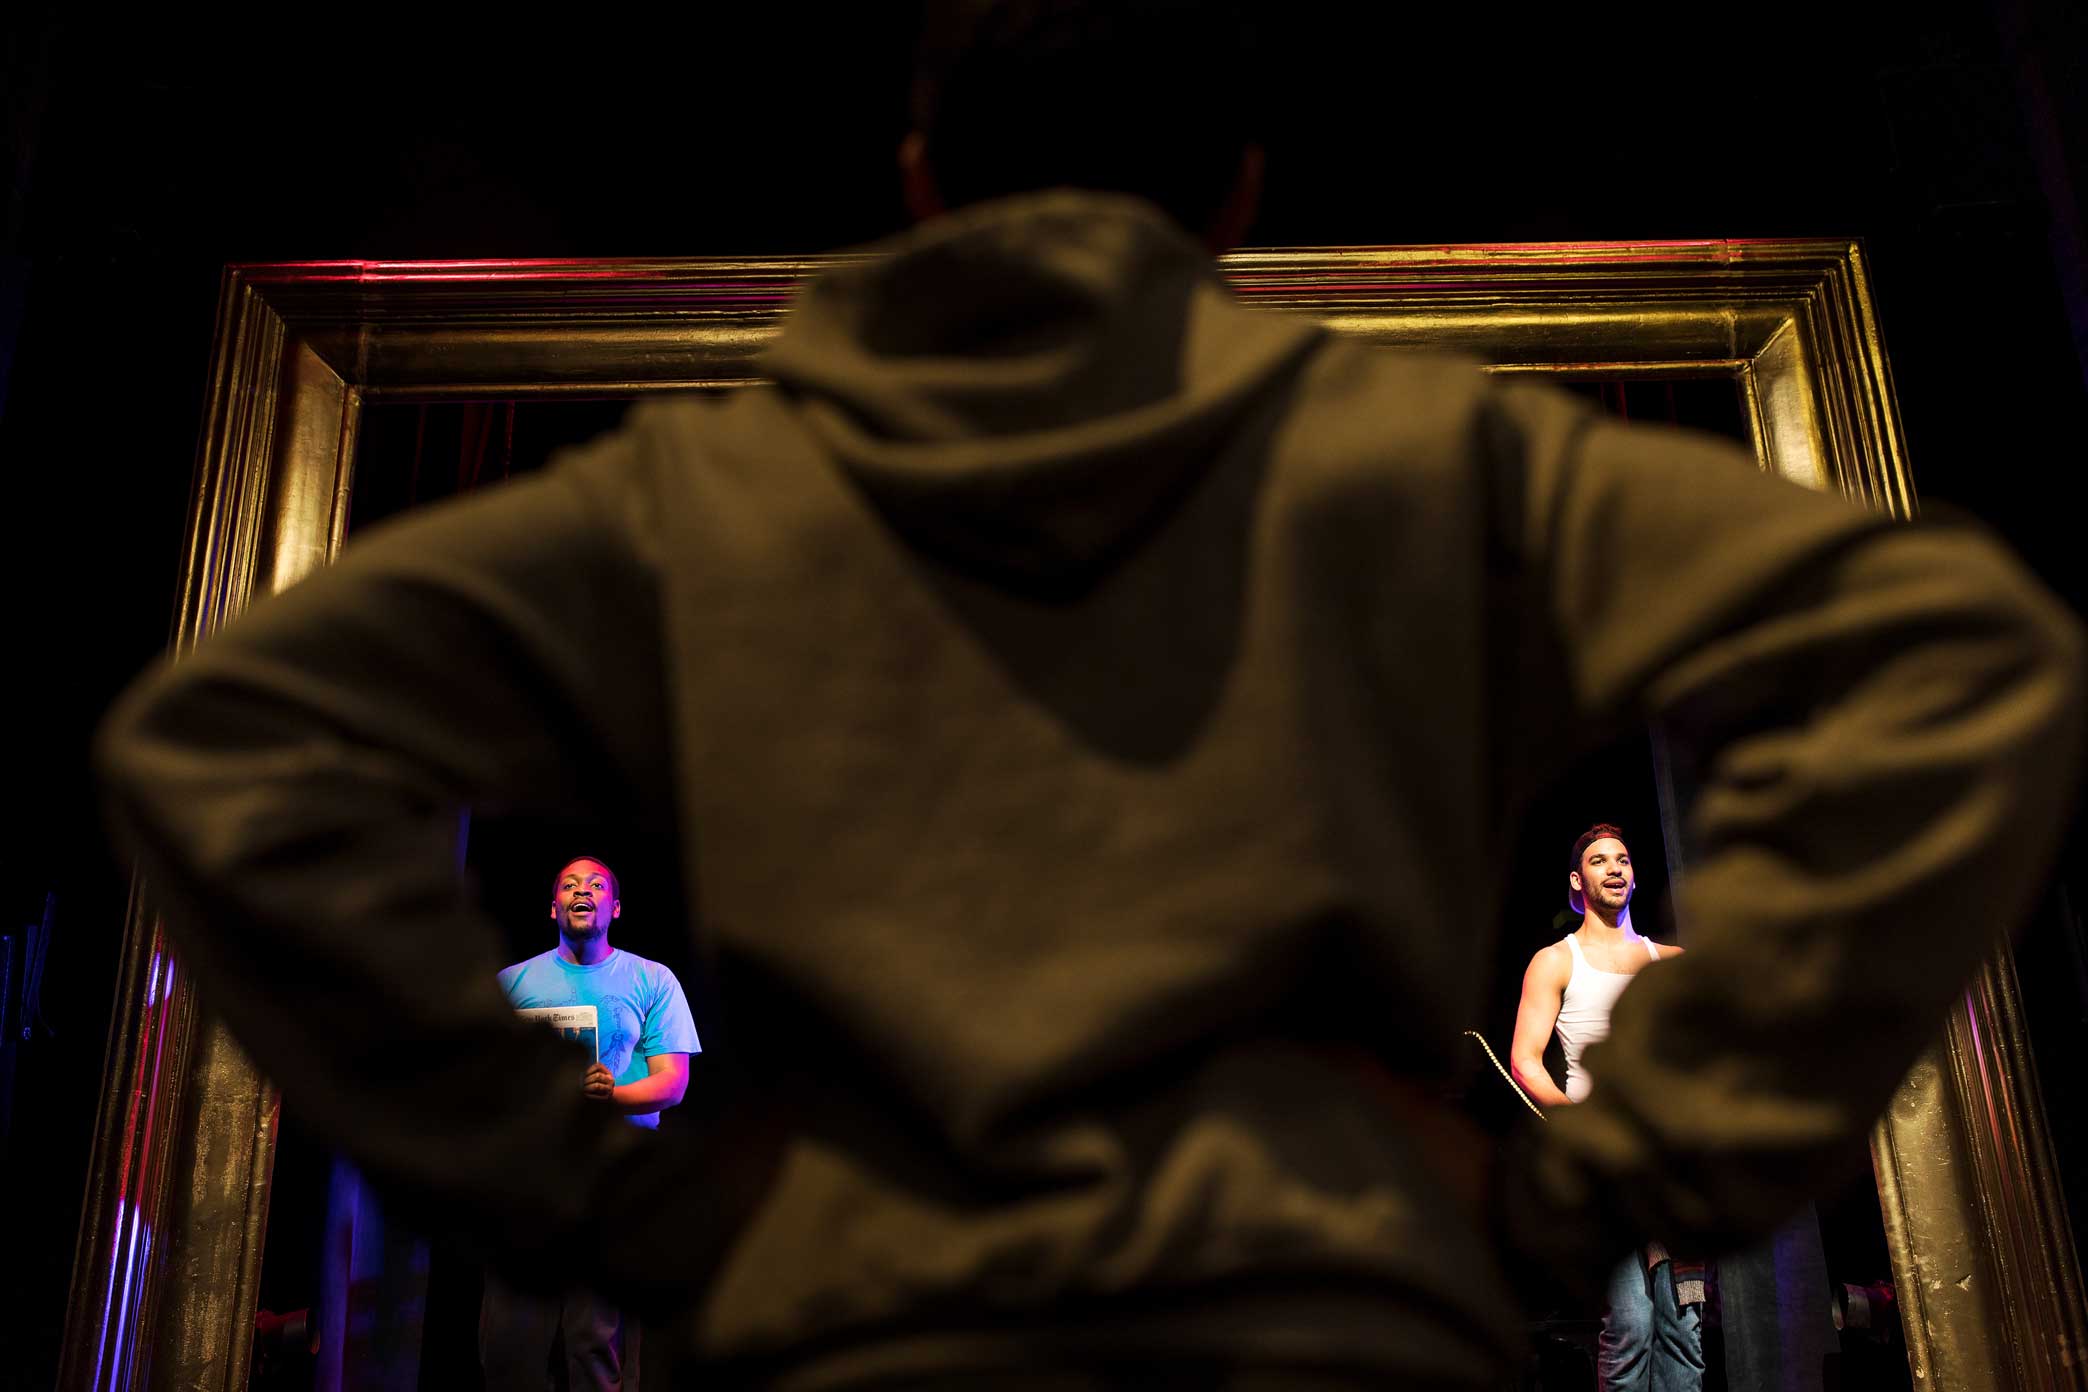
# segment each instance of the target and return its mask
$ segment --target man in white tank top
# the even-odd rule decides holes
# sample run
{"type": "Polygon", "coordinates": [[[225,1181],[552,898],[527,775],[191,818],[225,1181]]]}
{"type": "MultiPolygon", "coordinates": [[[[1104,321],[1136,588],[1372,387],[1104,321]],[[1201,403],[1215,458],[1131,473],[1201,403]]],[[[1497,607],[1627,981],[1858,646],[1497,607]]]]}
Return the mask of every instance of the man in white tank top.
{"type": "MultiPolygon", "coordinates": [[[[1608,1035],[1611,1009],[1634,975],[1648,964],[1683,952],[1679,946],[1660,946],[1634,932],[1628,912],[1636,877],[1620,828],[1600,823],[1577,838],[1569,865],[1569,906],[1584,919],[1576,931],[1536,952],[1526,970],[1511,1049],[1511,1069],[1524,1090],[1542,1106],[1561,1106],[1585,1100],[1592,1084],[1583,1062],[1586,1049],[1608,1035]],[[1556,1031],[1566,1060],[1567,1081],[1562,1092],[1544,1065],[1544,1050],[1556,1031]]],[[[1656,1247],[1653,1262],[1633,1253],[1611,1275],[1598,1357],[1598,1375],[1604,1391],[1699,1392],[1704,1377],[1699,1304],[1678,1302],[1672,1262],[1656,1247]]]]}

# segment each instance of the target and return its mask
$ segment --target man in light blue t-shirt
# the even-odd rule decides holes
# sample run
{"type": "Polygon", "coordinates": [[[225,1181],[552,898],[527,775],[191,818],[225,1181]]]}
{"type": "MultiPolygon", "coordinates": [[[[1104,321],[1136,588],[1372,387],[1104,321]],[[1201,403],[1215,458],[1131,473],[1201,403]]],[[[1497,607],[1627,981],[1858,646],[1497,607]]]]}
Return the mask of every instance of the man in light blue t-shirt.
{"type": "MultiPolygon", "coordinates": [[[[607,926],[622,913],[615,872],[599,860],[583,856],[564,865],[555,881],[551,915],[560,936],[556,947],[501,971],[498,981],[516,1009],[585,1005],[597,1008],[598,1061],[588,1066],[580,1083],[586,1095],[617,1107],[638,1125],[657,1127],[660,1112],[683,1101],[691,1056],[701,1048],[682,986],[668,967],[610,946],[607,926]]],[[[481,1354],[489,1392],[514,1388],[543,1389],[555,1359],[566,1367],[561,1385],[574,1389],[634,1389],[637,1385],[638,1341],[635,1320],[627,1326],[619,1311],[588,1292],[572,1291],[551,1300],[516,1292],[489,1276],[481,1311],[481,1354]]]]}

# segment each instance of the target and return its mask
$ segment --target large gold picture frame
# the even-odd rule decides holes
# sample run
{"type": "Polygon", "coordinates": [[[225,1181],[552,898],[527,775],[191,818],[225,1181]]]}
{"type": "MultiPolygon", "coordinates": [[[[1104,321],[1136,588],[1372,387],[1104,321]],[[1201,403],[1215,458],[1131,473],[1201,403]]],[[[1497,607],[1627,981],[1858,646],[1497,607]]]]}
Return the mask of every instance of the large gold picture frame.
{"type": "MultiPolygon", "coordinates": [[[[747,383],[795,287],[835,259],[408,263],[347,262],[230,267],[224,278],[172,640],[183,649],[247,605],[332,559],[345,537],[360,408],[370,401],[628,395],[747,383]]],[[[1903,517],[1916,503],[1861,247],[1847,242],[1775,240],[1243,251],[1224,258],[1224,273],[1248,303],[1308,314],[1371,343],[1465,351],[1500,372],[1730,378],[1741,392],[1761,467],[1903,517]]],[[[193,997],[142,890],[130,910],[69,1305],[60,1387],[234,1389],[246,1386],[278,1114],[276,1093],[193,997]]],[[[2088,1389],[2088,1317],[2009,956],[1993,959],[1944,1023],[1939,1042],[1909,1076],[1873,1135],[1872,1155],[1915,1387],[1946,1389],[2088,1389]]]]}

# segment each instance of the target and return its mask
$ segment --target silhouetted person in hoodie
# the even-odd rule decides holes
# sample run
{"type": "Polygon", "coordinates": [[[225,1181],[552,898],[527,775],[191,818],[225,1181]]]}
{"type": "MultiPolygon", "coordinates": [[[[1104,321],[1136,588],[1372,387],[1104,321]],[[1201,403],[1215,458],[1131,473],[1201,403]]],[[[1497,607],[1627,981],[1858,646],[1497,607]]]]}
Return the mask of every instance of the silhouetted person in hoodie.
{"type": "Polygon", "coordinates": [[[531,478],[388,524],[136,688],[110,718],[99,751],[113,800],[207,996],[304,1115],[397,1197],[474,1234],[508,1266],[585,1280],[645,1311],[649,1340],[708,1360],[705,1387],[1486,1386],[1521,1346],[1509,1270],[1592,1284],[1643,1236],[1713,1251],[1755,1235],[1860,1158],[1863,1132],[2000,929],[2019,920],[2053,849],[2076,749],[2081,651],[2074,625],[1999,547],[1971,530],[1902,524],[1766,476],[1728,443],[1601,419],[1561,393],[1441,357],[1383,352],[1233,301],[1208,256],[1245,227],[1260,161],[1242,105],[1252,61],[1208,5],[991,5],[934,49],[905,173],[921,226],[808,286],[765,360],[774,387],[637,406],[625,426],[531,478]],[[1517,803],[1568,755],[1627,722],[1659,716],[1689,760],[1702,853],[1682,891],[1692,950],[1642,974],[1590,1060],[1601,1085],[1491,1162],[1431,1101],[1491,976],[1496,899],[1517,803]],[[644,1134],[577,1095],[558,1044],[517,1024],[495,985],[498,935],[455,870],[458,803],[611,811],[673,829],[759,1120],[686,1136],[644,1134]]]}

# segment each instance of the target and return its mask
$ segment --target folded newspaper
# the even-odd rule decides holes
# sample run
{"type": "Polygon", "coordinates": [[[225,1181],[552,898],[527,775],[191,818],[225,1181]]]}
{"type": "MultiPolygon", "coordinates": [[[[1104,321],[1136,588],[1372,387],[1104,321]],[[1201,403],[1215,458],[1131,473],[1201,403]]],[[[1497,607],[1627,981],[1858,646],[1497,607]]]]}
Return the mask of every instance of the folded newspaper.
{"type": "Polygon", "coordinates": [[[592,1004],[557,1007],[531,1007],[517,1009],[520,1017],[546,1024],[554,1029],[564,1038],[582,1045],[596,1062],[600,1062],[597,1007],[592,1004]]]}

